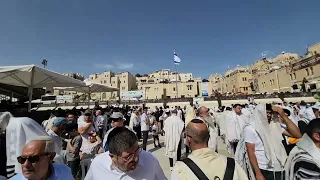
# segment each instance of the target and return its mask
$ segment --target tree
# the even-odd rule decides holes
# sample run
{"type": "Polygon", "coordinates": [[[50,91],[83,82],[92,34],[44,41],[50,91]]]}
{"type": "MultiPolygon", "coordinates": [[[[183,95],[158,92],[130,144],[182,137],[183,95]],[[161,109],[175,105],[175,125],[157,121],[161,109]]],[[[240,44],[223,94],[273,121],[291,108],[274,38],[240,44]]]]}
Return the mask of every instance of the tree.
{"type": "Polygon", "coordinates": [[[137,77],[142,77],[141,74],[138,73],[134,76],[137,77]]]}
{"type": "Polygon", "coordinates": [[[301,87],[302,91],[302,92],[306,92],[306,88],[305,84],[308,83],[307,79],[304,77],[302,81],[301,87]]]}
{"type": "Polygon", "coordinates": [[[81,94],[80,97],[81,102],[82,101],[86,101],[87,99],[87,94],[81,94]]]}
{"type": "Polygon", "coordinates": [[[317,92],[314,96],[315,99],[319,102],[320,102],[320,92],[317,92]]]}
{"type": "Polygon", "coordinates": [[[43,67],[46,68],[47,66],[47,62],[49,62],[45,59],[43,59],[42,62],[43,67]]]}

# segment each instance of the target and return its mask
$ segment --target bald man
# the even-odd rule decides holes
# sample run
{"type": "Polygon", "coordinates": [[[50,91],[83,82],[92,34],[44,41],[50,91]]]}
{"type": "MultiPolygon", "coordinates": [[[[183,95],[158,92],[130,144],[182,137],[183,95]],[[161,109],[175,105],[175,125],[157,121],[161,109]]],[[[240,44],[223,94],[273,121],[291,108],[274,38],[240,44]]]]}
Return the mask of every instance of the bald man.
{"type": "Polygon", "coordinates": [[[63,164],[57,164],[52,162],[56,154],[54,151],[54,142],[51,137],[47,136],[41,136],[36,139],[29,141],[24,147],[21,156],[17,157],[17,161],[21,164],[22,174],[18,174],[11,178],[11,180],[40,180],[44,179],[57,180],[63,179],[68,180],[74,180],[69,167],[63,164]]]}
{"type": "Polygon", "coordinates": [[[231,170],[226,173],[227,164],[227,157],[221,155],[215,152],[210,148],[208,146],[208,142],[210,137],[208,128],[206,124],[202,120],[198,119],[194,119],[187,125],[186,130],[187,142],[192,151],[192,152],[187,159],[176,163],[170,178],[173,180],[181,179],[188,180],[200,179],[189,167],[186,163],[191,162],[195,163],[200,169],[196,172],[202,171],[205,176],[209,179],[225,179],[244,180],[248,179],[246,174],[237,162],[230,158],[228,161],[228,169],[231,170]],[[229,178],[224,178],[225,174],[229,174],[229,178]]]}

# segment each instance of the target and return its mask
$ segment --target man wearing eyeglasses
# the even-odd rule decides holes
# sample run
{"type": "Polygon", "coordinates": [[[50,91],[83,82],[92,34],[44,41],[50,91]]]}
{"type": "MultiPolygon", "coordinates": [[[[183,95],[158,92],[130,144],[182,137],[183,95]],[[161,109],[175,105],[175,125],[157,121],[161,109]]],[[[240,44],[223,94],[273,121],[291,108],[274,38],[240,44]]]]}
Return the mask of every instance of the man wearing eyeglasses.
{"type": "Polygon", "coordinates": [[[56,154],[54,151],[54,143],[51,137],[47,136],[41,136],[36,139],[29,142],[24,146],[22,153],[16,160],[21,164],[22,174],[18,174],[11,178],[11,180],[40,180],[44,179],[53,180],[58,180],[62,179],[67,180],[72,180],[74,179],[71,173],[70,168],[63,164],[59,164],[53,163],[53,159],[56,154]]]}
{"type": "Polygon", "coordinates": [[[96,157],[92,162],[89,170],[84,180],[103,180],[107,179],[118,180],[134,180],[138,179],[155,180],[162,180],[167,179],[164,174],[157,159],[149,152],[144,151],[139,147],[138,142],[138,138],[134,132],[124,127],[116,127],[109,133],[107,143],[110,150],[96,157]]]}

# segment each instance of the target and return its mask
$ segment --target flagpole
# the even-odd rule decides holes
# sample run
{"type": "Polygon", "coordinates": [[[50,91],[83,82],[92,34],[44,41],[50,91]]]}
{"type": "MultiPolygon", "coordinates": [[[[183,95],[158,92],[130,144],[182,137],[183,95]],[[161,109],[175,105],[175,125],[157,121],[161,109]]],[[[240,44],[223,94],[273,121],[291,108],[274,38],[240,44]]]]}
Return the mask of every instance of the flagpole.
{"type": "MultiPolygon", "coordinates": [[[[176,75],[175,73],[176,77],[176,81],[175,79],[176,87],[176,98],[178,98],[178,78],[177,65],[175,62],[174,65],[175,71],[176,75]]],[[[175,48],[174,50],[174,55],[175,53],[175,48]]]]}
{"type": "Polygon", "coordinates": [[[176,98],[178,98],[178,77],[177,66],[175,63],[175,67],[176,79],[176,98]]]}

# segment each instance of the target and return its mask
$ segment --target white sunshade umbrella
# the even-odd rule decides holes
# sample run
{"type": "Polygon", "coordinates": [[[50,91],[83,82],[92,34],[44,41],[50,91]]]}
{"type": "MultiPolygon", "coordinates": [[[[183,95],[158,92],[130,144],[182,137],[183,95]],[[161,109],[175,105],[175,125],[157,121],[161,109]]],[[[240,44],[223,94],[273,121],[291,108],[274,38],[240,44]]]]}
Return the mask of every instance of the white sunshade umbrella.
{"type": "MultiPolygon", "coordinates": [[[[40,99],[34,99],[36,100],[32,100],[31,103],[42,103],[42,100],[40,99]]],[[[24,102],[27,103],[29,103],[29,101],[24,102]]]]}
{"type": "Polygon", "coordinates": [[[63,87],[69,87],[71,86],[76,87],[81,86],[85,86],[85,83],[81,81],[72,78],[40,67],[33,65],[22,65],[20,66],[0,66],[0,83],[12,85],[17,86],[27,87],[28,89],[29,102],[28,107],[28,111],[32,110],[31,109],[31,105],[33,90],[33,88],[54,87],[56,86],[63,87]]]}
{"type": "Polygon", "coordinates": [[[119,89],[117,88],[102,84],[89,81],[90,80],[84,80],[85,86],[77,87],[54,87],[54,89],[57,89],[67,91],[73,91],[85,93],[91,93],[108,92],[116,91],[119,89]]]}
{"type": "Polygon", "coordinates": [[[117,88],[102,84],[93,82],[88,80],[86,80],[83,82],[87,85],[86,86],[78,87],[54,87],[54,89],[57,89],[67,91],[73,91],[85,93],[89,94],[89,98],[88,107],[90,107],[90,103],[91,93],[95,93],[108,92],[118,91],[118,88],[117,88]]]}

